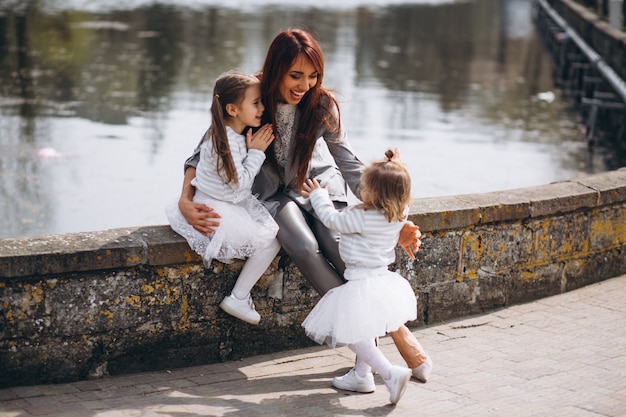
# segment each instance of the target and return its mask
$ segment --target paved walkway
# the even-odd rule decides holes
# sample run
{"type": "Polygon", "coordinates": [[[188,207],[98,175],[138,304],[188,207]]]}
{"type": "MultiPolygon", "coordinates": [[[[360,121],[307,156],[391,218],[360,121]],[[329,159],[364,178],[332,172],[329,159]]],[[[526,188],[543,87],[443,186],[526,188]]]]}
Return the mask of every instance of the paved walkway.
{"type": "MultiPolygon", "coordinates": [[[[417,329],[415,333],[432,357],[435,365],[432,377],[425,385],[413,380],[397,406],[389,405],[387,392],[380,377],[376,376],[377,391],[372,394],[347,393],[331,388],[331,378],[348,370],[353,362],[353,356],[347,348],[333,349],[318,347],[249,358],[241,361],[65,384],[22,387],[0,390],[0,417],[18,417],[36,415],[61,416],[428,416],[579,417],[626,416],[626,275],[568,293],[448,323],[417,329]]],[[[380,346],[393,363],[402,364],[401,358],[389,338],[382,338],[380,346]]]]}

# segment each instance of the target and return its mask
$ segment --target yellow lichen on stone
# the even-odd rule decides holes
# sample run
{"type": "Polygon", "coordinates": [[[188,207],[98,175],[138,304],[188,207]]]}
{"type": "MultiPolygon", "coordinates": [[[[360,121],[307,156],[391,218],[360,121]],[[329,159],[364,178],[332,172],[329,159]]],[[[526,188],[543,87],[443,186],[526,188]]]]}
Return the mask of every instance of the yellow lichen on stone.
{"type": "Polygon", "coordinates": [[[178,329],[180,330],[184,330],[188,329],[190,325],[188,317],[189,309],[188,301],[186,296],[183,296],[181,300],[181,315],[180,319],[178,323],[178,329]]]}
{"type": "Polygon", "coordinates": [[[537,279],[537,277],[536,272],[530,271],[521,271],[521,275],[522,279],[525,283],[529,283],[537,279]]]}
{"type": "Polygon", "coordinates": [[[110,311],[100,311],[99,314],[105,317],[110,321],[108,322],[112,322],[113,318],[113,313],[110,311]]]}
{"type": "Polygon", "coordinates": [[[133,295],[126,298],[126,302],[127,304],[135,307],[139,307],[141,305],[141,301],[140,296],[136,295],[133,295]]]}

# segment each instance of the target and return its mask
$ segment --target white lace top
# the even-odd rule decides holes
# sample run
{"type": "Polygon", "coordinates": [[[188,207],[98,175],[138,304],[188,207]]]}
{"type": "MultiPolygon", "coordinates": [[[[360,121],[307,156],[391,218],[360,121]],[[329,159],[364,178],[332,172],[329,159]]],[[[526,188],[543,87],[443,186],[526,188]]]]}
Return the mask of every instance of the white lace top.
{"type": "Polygon", "coordinates": [[[293,142],[295,138],[295,132],[296,104],[279,103],[277,107],[275,132],[276,130],[276,135],[274,145],[275,157],[280,167],[285,168],[289,159],[293,142]]]}

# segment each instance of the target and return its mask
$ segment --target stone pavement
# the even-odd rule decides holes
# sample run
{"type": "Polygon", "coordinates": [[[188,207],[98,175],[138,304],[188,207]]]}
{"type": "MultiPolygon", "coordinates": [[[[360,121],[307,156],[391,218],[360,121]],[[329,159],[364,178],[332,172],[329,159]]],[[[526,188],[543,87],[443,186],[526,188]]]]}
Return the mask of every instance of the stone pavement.
{"type": "MultiPolygon", "coordinates": [[[[374,394],[361,394],[338,391],[331,387],[331,378],[350,370],[354,356],[347,348],[333,349],[317,347],[254,357],[240,361],[164,371],[122,376],[65,384],[19,387],[0,390],[0,417],[16,417],[41,415],[52,416],[334,416],[524,416],[535,417],[583,416],[626,416],[626,275],[571,292],[447,323],[415,329],[415,333],[435,362],[433,373],[426,385],[412,380],[404,396],[396,407],[388,403],[388,393],[379,376],[375,377],[377,388],[374,394]]],[[[393,363],[403,363],[390,338],[381,338],[381,348],[393,363]]]]}

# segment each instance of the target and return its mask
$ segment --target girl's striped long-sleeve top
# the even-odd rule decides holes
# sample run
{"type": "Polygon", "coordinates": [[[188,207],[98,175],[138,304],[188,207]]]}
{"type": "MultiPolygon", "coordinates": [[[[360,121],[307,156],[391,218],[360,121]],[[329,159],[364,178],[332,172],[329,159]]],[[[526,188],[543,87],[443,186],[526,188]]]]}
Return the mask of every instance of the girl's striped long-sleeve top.
{"type": "Polygon", "coordinates": [[[236,203],[242,201],[251,195],[252,184],[262,165],[265,160],[265,153],[259,150],[253,149],[247,150],[245,137],[237,133],[231,128],[226,128],[231,153],[237,173],[238,184],[225,182],[224,178],[217,173],[217,155],[213,152],[211,139],[207,138],[201,145],[200,156],[196,171],[196,176],[191,183],[196,189],[212,198],[224,201],[236,203]]]}
{"type": "Polygon", "coordinates": [[[360,267],[375,268],[389,265],[395,261],[395,249],[404,221],[387,221],[384,214],[376,210],[365,210],[358,205],[349,207],[340,211],[336,210],[325,189],[321,188],[310,193],[310,199],[316,214],[325,226],[340,233],[339,252],[348,268],[360,267]]]}

